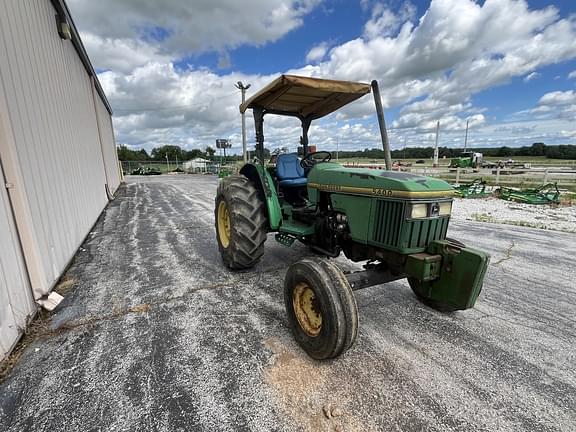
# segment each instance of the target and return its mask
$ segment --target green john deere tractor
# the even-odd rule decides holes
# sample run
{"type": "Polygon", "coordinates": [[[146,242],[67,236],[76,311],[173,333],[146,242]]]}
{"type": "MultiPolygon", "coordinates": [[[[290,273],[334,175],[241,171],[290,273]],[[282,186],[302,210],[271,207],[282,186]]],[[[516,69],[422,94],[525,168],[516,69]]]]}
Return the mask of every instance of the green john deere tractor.
{"type": "Polygon", "coordinates": [[[406,278],[418,299],[436,310],[454,311],[473,307],[481,289],[490,256],[446,237],[451,212],[453,188],[444,181],[400,172],[345,167],[331,161],[330,152],[311,152],[307,142],[310,123],[371,92],[369,84],[283,75],[241,105],[240,111],[253,110],[256,132],[256,160],[241,167],[240,174],[227,177],[220,181],[215,202],[215,223],[219,248],[224,264],[231,269],[249,269],[261,259],[268,233],[274,232],[277,241],[288,247],[297,240],[325,258],[304,258],[288,267],[284,284],[285,308],[296,340],[311,357],[318,359],[334,358],[350,348],[357,336],[358,314],[353,290],[406,278]],[[272,165],[264,161],[263,119],[265,114],[288,115],[300,119],[302,125],[301,158],[296,154],[279,154],[272,165]],[[330,258],[343,253],[350,261],[365,262],[363,271],[344,274],[330,258]]]}

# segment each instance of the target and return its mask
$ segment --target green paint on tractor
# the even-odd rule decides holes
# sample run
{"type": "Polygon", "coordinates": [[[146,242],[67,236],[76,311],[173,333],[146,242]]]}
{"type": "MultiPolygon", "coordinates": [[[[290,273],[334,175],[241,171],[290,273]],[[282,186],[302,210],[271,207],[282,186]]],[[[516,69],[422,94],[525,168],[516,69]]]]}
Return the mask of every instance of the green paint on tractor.
{"type": "Polygon", "coordinates": [[[263,255],[267,233],[273,232],[277,241],[287,247],[298,241],[323,257],[337,257],[343,253],[350,260],[364,263],[364,271],[345,275],[332,261],[305,258],[289,267],[285,280],[285,303],[289,321],[298,342],[313,357],[318,359],[333,358],[350,348],[357,333],[357,309],[352,290],[406,278],[418,299],[436,309],[444,311],[462,310],[473,307],[481,290],[489,258],[488,254],[447,238],[454,191],[448,183],[439,179],[392,171],[344,167],[331,161],[331,153],[310,151],[307,135],[311,122],[370,92],[368,84],[289,76],[281,76],[240,106],[241,112],[253,109],[256,131],[256,160],[243,166],[238,175],[221,179],[216,199],[216,216],[221,215],[216,227],[219,248],[225,265],[235,270],[253,267],[263,255]],[[263,118],[265,114],[288,115],[300,119],[302,126],[300,157],[296,154],[277,154],[269,161],[264,160],[263,118]],[[229,227],[230,233],[221,232],[222,227],[229,227]]]}

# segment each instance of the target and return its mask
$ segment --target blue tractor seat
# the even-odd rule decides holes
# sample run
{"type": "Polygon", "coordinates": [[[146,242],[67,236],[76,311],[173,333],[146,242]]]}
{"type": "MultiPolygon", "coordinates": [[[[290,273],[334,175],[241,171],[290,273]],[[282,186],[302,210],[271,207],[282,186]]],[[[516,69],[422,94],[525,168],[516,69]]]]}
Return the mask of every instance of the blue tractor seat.
{"type": "Polygon", "coordinates": [[[304,169],[300,165],[300,161],[297,154],[282,154],[278,156],[276,163],[276,174],[279,180],[279,185],[282,187],[292,187],[303,186],[307,184],[307,180],[304,169]]]}

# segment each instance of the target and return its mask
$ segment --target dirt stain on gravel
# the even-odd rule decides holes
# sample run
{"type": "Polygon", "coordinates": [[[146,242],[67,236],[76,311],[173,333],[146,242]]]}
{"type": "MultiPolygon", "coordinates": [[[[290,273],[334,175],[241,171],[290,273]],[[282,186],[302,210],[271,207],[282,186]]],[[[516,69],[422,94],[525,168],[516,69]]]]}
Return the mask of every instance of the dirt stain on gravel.
{"type": "Polygon", "coordinates": [[[313,361],[303,353],[294,351],[277,338],[268,338],[265,342],[266,347],[274,353],[273,361],[265,372],[265,380],[274,390],[279,400],[279,404],[285,412],[297,426],[299,430],[310,431],[369,431],[375,429],[349,413],[346,408],[349,404],[348,396],[340,394],[334,392],[334,380],[341,381],[344,377],[333,377],[329,375],[329,362],[325,364],[313,361]]]}

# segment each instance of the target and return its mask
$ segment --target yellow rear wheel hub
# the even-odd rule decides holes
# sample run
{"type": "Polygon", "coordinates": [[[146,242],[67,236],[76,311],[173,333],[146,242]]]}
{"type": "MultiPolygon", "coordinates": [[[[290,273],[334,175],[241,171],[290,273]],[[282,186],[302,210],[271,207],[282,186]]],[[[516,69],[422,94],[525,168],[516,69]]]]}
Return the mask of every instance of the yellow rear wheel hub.
{"type": "Polygon", "coordinates": [[[217,218],[218,230],[218,234],[221,245],[225,248],[228,248],[230,243],[231,229],[231,224],[229,210],[227,205],[225,201],[221,201],[218,206],[217,218]]]}
{"type": "Polygon", "coordinates": [[[320,333],[322,326],[322,315],[320,309],[318,300],[314,292],[306,282],[300,282],[295,288],[293,292],[293,308],[297,319],[301,327],[308,336],[315,337],[320,333]]]}

